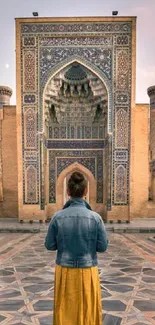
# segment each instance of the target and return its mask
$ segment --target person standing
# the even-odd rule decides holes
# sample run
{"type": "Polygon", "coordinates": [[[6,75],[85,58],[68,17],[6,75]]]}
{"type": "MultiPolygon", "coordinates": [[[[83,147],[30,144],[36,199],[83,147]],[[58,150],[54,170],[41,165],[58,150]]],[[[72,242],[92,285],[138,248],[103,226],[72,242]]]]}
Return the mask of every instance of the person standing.
{"type": "Polygon", "coordinates": [[[101,293],[98,269],[98,265],[97,252],[103,252],[107,250],[108,245],[108,241],[103,221],[99,214],[87,208],[83,199],[87,194],[87,182],[83,174],[79,172],[74,172],[70,177],[68,183],[67,194],[71,197],[71,201],[68,207],[55,213],[50,223],[45,241],[45,246],[47,249],[52,251],[57,250],[55,275],[54,298],[53,325],[102,325],[102,316],[101,293]]]}

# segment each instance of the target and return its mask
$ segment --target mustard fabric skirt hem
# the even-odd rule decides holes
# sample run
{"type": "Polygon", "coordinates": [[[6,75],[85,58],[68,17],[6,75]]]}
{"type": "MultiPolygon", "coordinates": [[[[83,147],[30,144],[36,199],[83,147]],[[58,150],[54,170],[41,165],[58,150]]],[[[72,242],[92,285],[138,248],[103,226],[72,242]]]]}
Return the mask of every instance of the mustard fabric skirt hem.
{"type": "Polygon", "coordinates": [[[98,270],[97,266],[89,268],[69,268],[56,265],[55,276],[54,303],[53,325],[102,325],[102,316],[101,293],[100,284],[98,270]]]}

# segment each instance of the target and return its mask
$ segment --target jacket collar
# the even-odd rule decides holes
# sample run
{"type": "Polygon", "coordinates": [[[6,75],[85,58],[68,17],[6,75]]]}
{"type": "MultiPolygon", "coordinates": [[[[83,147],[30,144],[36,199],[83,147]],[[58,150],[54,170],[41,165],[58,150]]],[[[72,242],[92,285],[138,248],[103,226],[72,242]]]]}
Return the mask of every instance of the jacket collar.
{"type": "Polygon", "coordinates": [[[70,206],[78,206],[76,205],[81,206],[85,206],[85,203],[83,199],[81,198],[72,198],[70,201],[70,206]]]}

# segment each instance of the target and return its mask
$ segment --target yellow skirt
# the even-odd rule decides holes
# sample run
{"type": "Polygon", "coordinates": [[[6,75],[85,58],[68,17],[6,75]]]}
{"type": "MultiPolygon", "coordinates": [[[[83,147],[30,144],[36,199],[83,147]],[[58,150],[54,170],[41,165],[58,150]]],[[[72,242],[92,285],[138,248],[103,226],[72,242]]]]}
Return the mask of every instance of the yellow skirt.
{"type": "Polygon", "coordinates": [[[84,268],[70,268],[62,267],[56,264],[55,277],[54,306],[53,325],[102,325],[102,316],[101,293],[100,284],[98,271],[98,267],[84,268]]]}

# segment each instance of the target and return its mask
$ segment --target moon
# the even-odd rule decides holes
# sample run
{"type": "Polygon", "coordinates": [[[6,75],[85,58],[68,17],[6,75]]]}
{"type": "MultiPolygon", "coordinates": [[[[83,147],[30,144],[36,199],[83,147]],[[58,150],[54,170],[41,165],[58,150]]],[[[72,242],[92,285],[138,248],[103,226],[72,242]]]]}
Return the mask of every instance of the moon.
{"type": "Polygon", "coordinates": [[[8,69],[9,68],[9,64],[6,64],[6,68],[8,69]]]}

